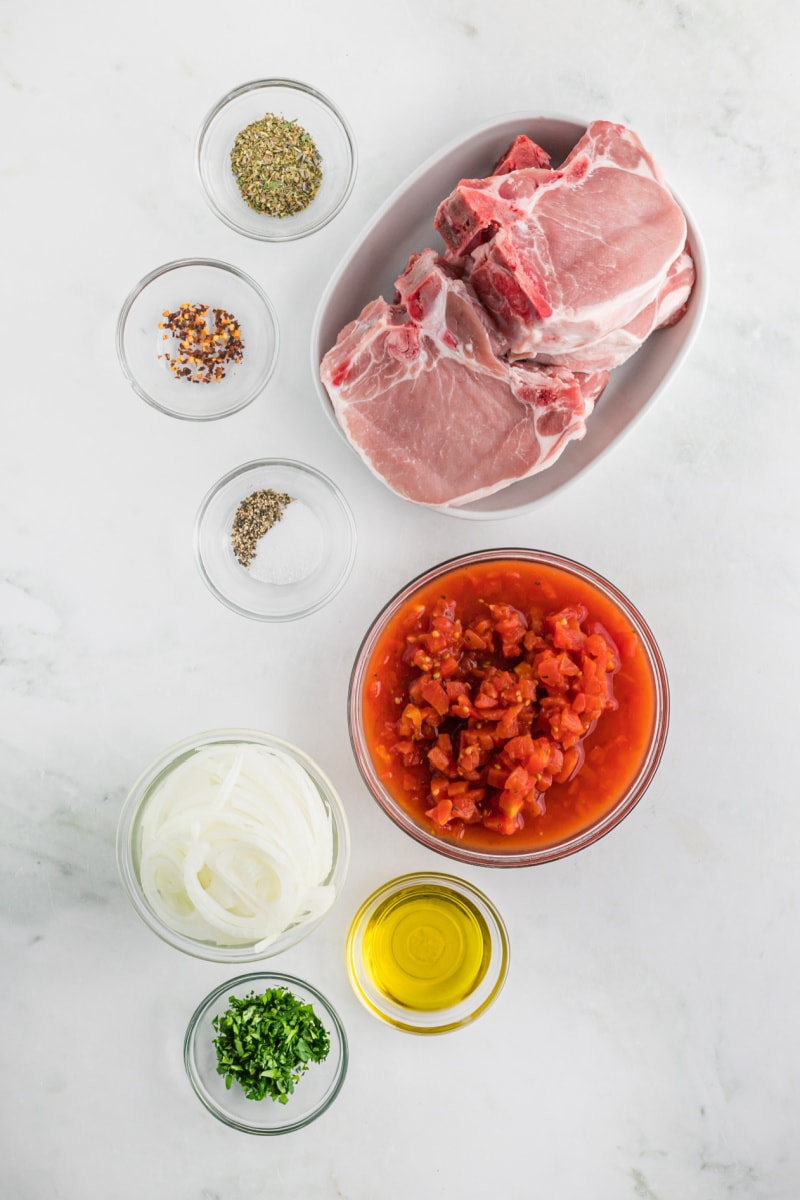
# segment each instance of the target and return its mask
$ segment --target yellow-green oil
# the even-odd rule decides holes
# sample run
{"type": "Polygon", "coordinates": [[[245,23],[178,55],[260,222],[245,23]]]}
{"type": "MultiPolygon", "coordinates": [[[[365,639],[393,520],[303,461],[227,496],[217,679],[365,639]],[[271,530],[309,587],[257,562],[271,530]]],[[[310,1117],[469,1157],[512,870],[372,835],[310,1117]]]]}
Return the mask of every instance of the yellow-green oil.
{"type": "Polygon", "coordinates": [[[363,960],[377,988],[390,1000],[410,1010],[435,1011],[452,1007],[470,995],[485,976],[490,956],[490,934],[484,918],[469,900],[445,886],[420,884],[407,887],[380,904],[367,922],[363,937],[363,960]]]}

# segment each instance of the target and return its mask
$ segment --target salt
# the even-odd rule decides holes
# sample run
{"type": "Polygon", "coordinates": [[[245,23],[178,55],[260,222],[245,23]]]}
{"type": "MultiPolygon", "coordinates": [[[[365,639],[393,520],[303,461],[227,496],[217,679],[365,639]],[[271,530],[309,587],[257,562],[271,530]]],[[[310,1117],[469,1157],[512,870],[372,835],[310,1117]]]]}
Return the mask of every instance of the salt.
{"type": "Polygon", "coordinates": [[[324,544],[322,527],[314,511],[300,499],[295,499],[284,509],[282,517],[259,539],[249,570],[250,576],[260,582],[281,585],[297,583],[312,573],[322,557],[324,544]]]}

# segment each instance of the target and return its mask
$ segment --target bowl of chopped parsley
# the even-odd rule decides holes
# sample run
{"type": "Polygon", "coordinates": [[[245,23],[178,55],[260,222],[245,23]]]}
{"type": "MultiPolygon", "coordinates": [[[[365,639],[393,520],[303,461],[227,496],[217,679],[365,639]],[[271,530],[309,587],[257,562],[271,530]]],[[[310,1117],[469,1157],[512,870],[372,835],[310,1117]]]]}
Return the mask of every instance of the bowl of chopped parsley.
{"type": "Polygon", "coordinates": [[[223,1123],[242,1132],[270,1136],[298,1130],[322,1115],[334,1101],[344,1082],[348,1064],[347,1038],[339,1016],[328,1000],[312,985],[297,978],[279,973],[250,973],[225,982],[211,992],[196,1009],[188,1025],[184,1043],[184,1062],[191,1086],[207,1110],[223,1123]]]}
{"type": "Polygon", "coordinates": [[[329,98],[305,83],[280,78],[251,81],[234,89],[215,104],[203,122],[196,144],[196,165],[205,197],[212,211],[231,228],[244,235],[264,241],[288,241],[304,237],[326,226],[346,204],[356,178],[357,158],[354,136],[345,118],[329,98]]]}

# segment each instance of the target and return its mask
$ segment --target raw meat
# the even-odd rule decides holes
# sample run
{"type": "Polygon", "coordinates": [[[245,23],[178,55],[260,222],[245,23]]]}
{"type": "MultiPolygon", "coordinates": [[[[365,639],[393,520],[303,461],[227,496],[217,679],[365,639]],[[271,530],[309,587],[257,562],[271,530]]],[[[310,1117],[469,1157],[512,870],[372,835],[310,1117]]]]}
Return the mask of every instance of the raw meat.
{"type": "Polygon", "coordinates": [[[434,223],[442,234],[448,248],[447,257],[454,262],[492,236],[503,219],[513,221],[532,191],[542,183],[552,181],[554,174],[550,169],[550,156],[526,135],[519,135],[501,155],[488,178],[461,181],[450,197],[439,206],[434,223]],[[513,173],[515,178],[501,181],[496,177],[513,173]]]}
{"type": "Polygon", "coordinates": [[[695,278],[694,262],[687,246],[670,268],[659,296],[622,329],[614,330],[596,343],[584,345],[574,354],[563,352],[553,356],[542,353],[537,356],[537,362],[554,363],[577,370],[599,369],[613,359],[618,363],[625,361],[653,331],[676,323],[684,315],[695,278]]]}
{"type": "Polygon", "coordinates": [[[321,364],[321,375],[341,428],[373,472],[402,497],[430,505],[464,505],[551,465],[571,439],[579,438],[613,367],[625,361],[654,330],[681,318],[695,280],[685,217],[664,183],[662,174],[633,132],[608,122],[593,122],[562,164],[553,170],[548,154],[523,134],[512,140],[486,179],[462,180],[437,211],[435,223],[447,246],[444,259],[431,249],[412,256],[396,284],[395,303],[376,298],[343,331],[321,364]]]}
{"type": "Polygon", "coordinates": [[[373,472],[402,497],[430,505],[462,505],[494,492],[551,464],[570,439],[583,437],[586,419],[609,377],[604,370],[581,375],[566,368],[505,360],[506,344],[466,282],[431,249],[413,256],[397,282],[397,302],[390,306],[382,297],[373,301],[343,331],[321,364],[321,374],[342,430],[373,472]]]}
{"type": "Polygon", "coordinates": [[[634,133],[622,126],[599,120],[591,124],[558,170],[531,165],[482,180],[463,180],[438,209],[434,223],[448,246],[446,257],[459,266],[508,341],[510,358],[532,358],[581,370],[611,369],[629,357],[651,330],[678,317],[691,289],[694,270],[685,248],[687,229],[684,215],[664,183],[663,175],[634,133]]]}
{"type": "Polygon", "coordinates": [[[499,158],[491,173],[493,175],[505,174],[513,170],[530,167],[540,167],[549,168],[551,164],[549,154],[524,134],[518,136],[507,148],[499,158]]]}
{"type": "MultiPolygon", "coordinates": [[[[468,266],[468,257],[475,249],[496,236],[498,232],[526,219],[526,215],[533,207],[535,194],[540,187],[553,184],[562,175],[546,166],[530,166],[479,179],[462,180],[447,199],[438,208],[434,222],[446,245],[445,257],[451,262],[468,266]]],[[[504,158],[498,165],[504,166],[504,158]]]]}

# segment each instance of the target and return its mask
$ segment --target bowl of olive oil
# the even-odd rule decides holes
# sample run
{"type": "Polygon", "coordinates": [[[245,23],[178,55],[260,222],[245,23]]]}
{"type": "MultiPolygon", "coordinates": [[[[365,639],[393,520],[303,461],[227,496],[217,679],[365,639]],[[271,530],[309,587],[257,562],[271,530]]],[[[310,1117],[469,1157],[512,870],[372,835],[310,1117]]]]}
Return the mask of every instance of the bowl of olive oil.
{"type": "Polygon", "coordinates": [[[354,916],[347,938],[347,965],[351,984],[359,1000],[373,1015],[398,1029],[419,1034],[436,1034],[458,1029],[479,1017],[497,997],[506,979],[509,960],[508,938],[503,920],[493,904],[482,892],[462,879],[440,873],[413,873],[394,878],[367,897],[354,916]]]}

